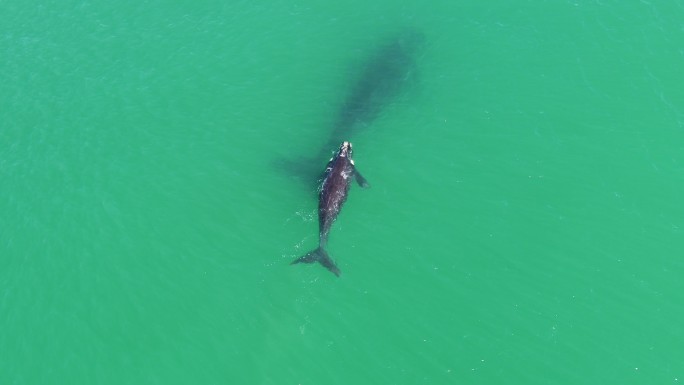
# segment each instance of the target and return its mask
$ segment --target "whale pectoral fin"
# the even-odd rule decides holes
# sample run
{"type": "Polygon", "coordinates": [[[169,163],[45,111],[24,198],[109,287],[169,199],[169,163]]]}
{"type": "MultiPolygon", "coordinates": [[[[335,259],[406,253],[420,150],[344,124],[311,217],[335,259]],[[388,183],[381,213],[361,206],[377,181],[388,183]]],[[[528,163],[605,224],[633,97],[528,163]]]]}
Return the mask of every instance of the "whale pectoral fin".
{"type": "Polygon", "coordinates": [[[370,187],[369,183],[367,181],[355,168],[354,171],[354,177],[356,181],[362,188],[366,188],[370,187]]]}
{"type": "Polygon", "coordinates": [[[284,174],[298,179],[307,184],[308,184],[317,177],[319,172],[316,159],[303,158],[291,159],[285,159],[283,158],[277,159],[272,162],[272,166],[278,171],[284,174]]]}

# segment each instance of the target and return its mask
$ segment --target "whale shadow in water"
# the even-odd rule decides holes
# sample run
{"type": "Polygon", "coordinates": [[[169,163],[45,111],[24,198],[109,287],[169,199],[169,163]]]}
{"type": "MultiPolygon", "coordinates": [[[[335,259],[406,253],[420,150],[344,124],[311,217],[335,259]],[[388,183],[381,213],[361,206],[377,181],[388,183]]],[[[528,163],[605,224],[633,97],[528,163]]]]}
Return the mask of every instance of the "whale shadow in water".
{"type": "Polygon", "coordinates": [[[320,180],[320,163],[329,159],[332,152],[344,141],[351,141],[356,132],[372,124],[382,112],[385,106],[391,103],[413,83],[415,83],[417,75],[417,62],[425,44],[425,38],[421,31],[413,29],[406,29],[389,37],[376,47],[364,61],[356,81],[352,83],[347,96],[338,111],[329,137],[311,157],[301,158],[295,161],[289,160],[281,160],[276,163],[278,167],[287,171],[309,184],[320,180]]]}
{"type": "Polygon", "coordinates": [[[322,151],[329,152],[335,149],[340,142],[351,136],[361,128],[370,125],[381,113],[384,108],[394,100],[416,80],[417,73],[416,66],[417,56],[422,50],[425,40],[423,34],[415,30],[405,30],[386,41],[376,49],[366,61],[360,76],[352,88],[348,96],[340,108],[331,136],[322,151]]]}

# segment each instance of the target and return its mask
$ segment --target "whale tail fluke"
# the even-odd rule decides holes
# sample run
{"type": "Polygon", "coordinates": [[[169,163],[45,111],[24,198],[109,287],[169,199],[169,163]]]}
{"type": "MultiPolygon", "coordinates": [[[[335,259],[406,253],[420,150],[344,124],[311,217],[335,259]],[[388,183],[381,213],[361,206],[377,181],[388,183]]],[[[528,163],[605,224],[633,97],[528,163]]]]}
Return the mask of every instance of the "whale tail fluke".
{"type": "Polygon", "coordinates": [[[307,263],[311,263],[318,262],[325,267],[334,274],[339,277],[341,272],[334,262],[327,253],[322,247],[318,247],[318,248],[295,260],[290,264],[307,263]]]}

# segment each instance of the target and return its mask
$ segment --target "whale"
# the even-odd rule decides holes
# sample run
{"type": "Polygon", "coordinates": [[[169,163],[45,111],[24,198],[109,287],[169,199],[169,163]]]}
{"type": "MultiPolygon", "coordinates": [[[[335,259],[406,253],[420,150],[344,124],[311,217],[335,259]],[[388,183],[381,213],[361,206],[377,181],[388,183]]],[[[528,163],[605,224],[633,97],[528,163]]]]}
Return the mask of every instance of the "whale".
{"type": "Polygon", "coordinates": [[[352,146],[351,142],[343,141],[338,150],[328,163],[319,190],[318,214],[319,224],[319,244],[317,248],[294,260],[291,264],[305,263],[309,264],[317,262],[339,277],[341,273],[335,262],[329,255],[326,250],[330,231],[333,224],[337,218],[347,198],[352,181],[356,181],[360,186],[365,188],[369,187],[368,181],[357,171],[352,155],[352,146]]]}
{"type": "Polygon", "coordinates": [[[381,114],[385,107],[391,103],[408,88],[410,84],[416,81],[417,73],[417,61],[425,43],[425,38],[421,31],[413,29],[406,29],[388,38],[376,47],[366,59],[361,67],[360,75],[352,85],[346,97],[340,107],[331,133],[327,141],[321,148],[319,153],[321,157],[343,140],[351,140],[359,130],[372,124],[381,114]]]}
{"type": "Polygon", "coordinates": [[[358,132],[371,125],[380,116],[386,107],[394,101],[414,84],[417,78],[417,63],[425,43],[425,37],[421,31],[409,28],[389,36],[372,49],[356,70],[357,74],[351,81],[346,95],[332,118],[332,129],[323,137],[317,150],[311,151],[312,155],[293,160],[281,159],[276,161],[277,166],[312,186],[321,178],[317,165],[320,160],[328,158],[330,153],[343,141],[353,139],[358,132]]]}

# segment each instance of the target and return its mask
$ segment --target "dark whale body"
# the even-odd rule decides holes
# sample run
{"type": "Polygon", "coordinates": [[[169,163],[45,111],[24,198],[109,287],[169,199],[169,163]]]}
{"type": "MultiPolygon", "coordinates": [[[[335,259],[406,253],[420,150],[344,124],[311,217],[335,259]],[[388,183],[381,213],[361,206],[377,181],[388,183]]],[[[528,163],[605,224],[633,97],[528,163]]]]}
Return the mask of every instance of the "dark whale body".
{"type": "Polygon", "coordinates": [[[368,183],[356,169],[352,156],[352,147],[351,143],[344,141],[335,155],[328,163],[319,193],[318,215],[319,219],[319,244],[318,248],[295,260],[291,264],[319,262],[338,277],[340,274],[340,270],[326,252],[325,248],[327,244],[329,233],[332,225],[337,218],[346,200],[352,180],[356,180],[360,186],[367,187],[368,183]]]}

